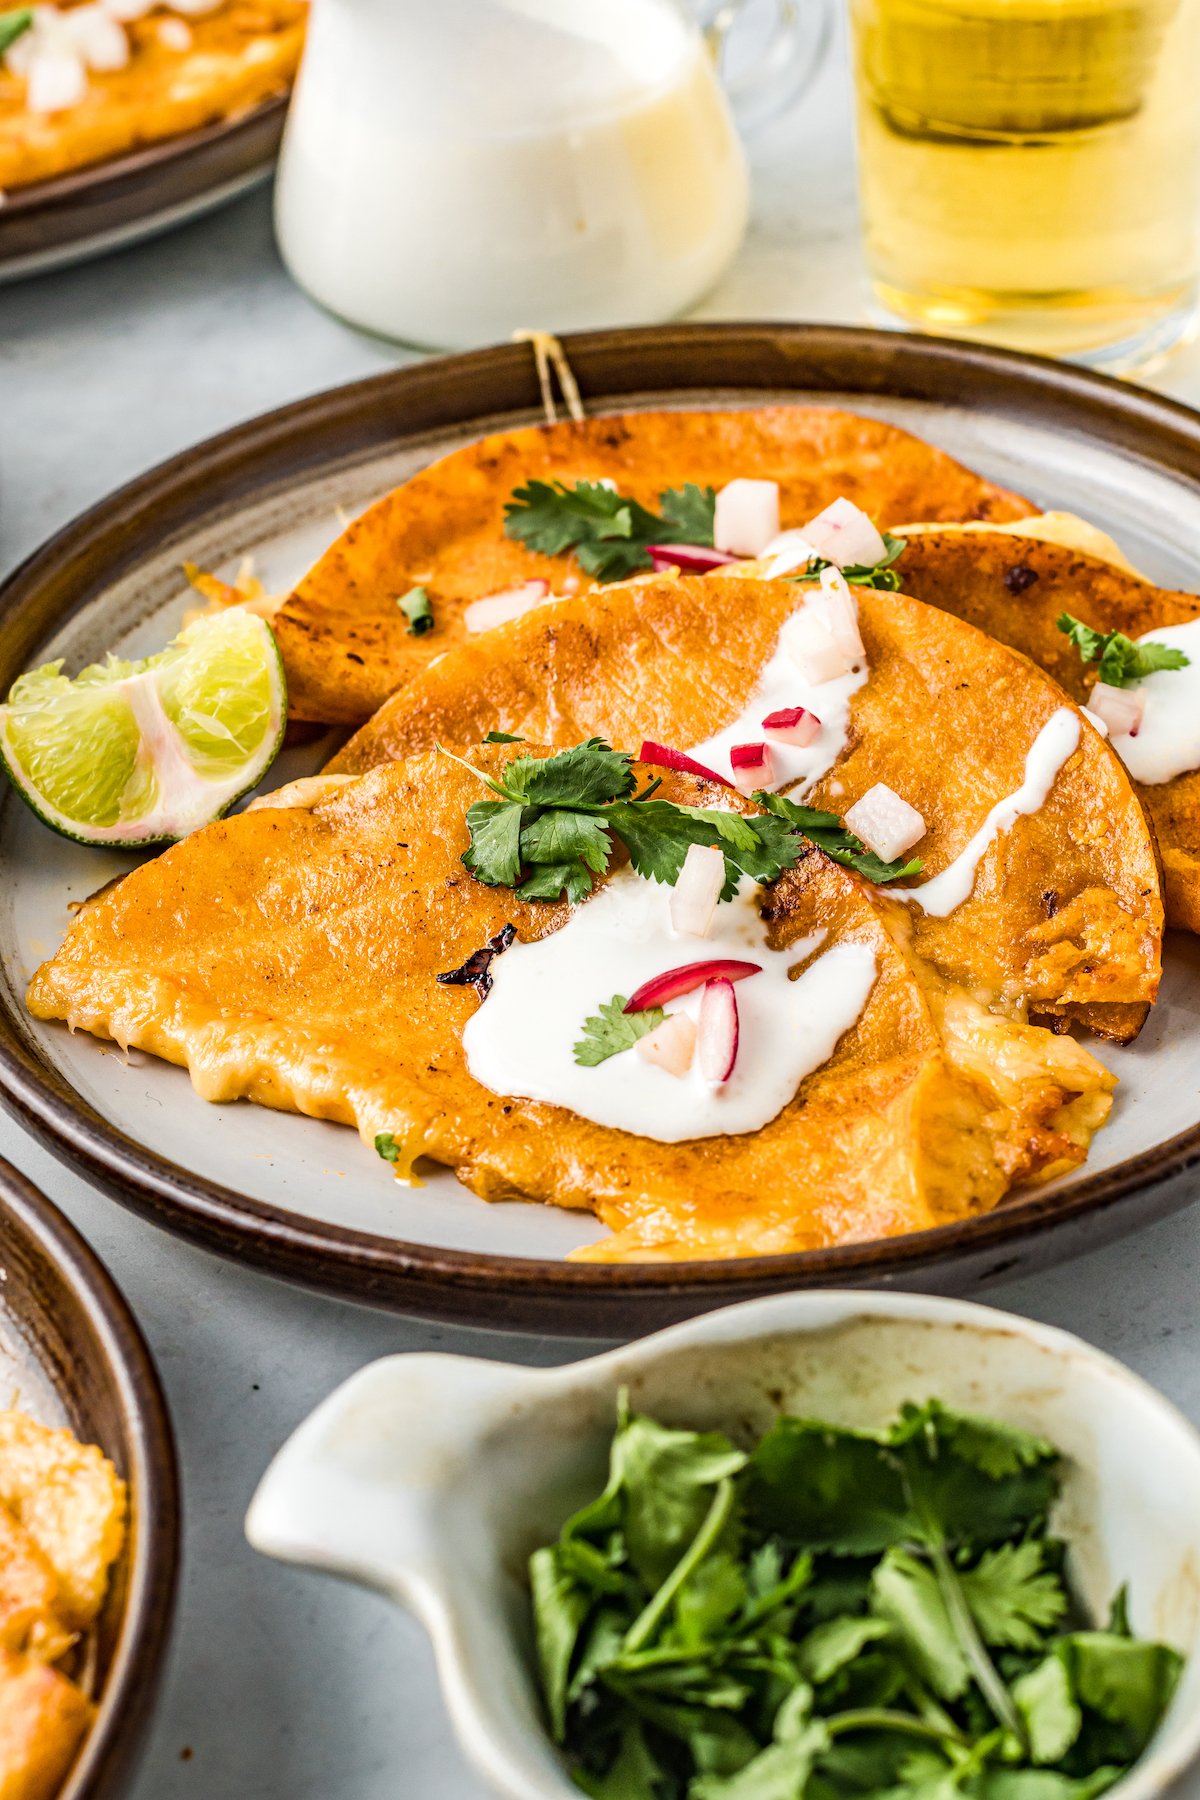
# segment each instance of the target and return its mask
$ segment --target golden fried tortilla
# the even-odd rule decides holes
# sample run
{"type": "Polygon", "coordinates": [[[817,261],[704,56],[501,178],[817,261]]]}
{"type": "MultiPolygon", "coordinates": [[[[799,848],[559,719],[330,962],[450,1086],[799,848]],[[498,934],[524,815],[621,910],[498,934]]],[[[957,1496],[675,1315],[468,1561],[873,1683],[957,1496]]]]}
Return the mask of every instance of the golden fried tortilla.
{"type": "MultiPolygon", "coordinates": [[[[740,715],[787,619],[806,591],[792,582],[666,576],[601,589],[539,609],[448,655],[389,702],[329,765],[332,772],[353,773],[443,742],[466,747],[495,728],[564,747],[597,732],[618,747],[636,749],[646,737],[681,749],[702,742],[740,715]]],[[[943,920],[909,908],[914,948],[950,978],[999,1000],[1080,1021],[1123,1042],[1136,1034],[1158,989],[1163,919],[1160,880],[1152,836],[1122,763],[1086,728],[1044,806],[995,840],[982,861],[972,897],[943,920]]],[[[852,699],[848,751],[810,796],[810,803],[842,815],[874,784],[884,782],[924,815],[929,832],[917,849],[934,876],[961,851],[996,802],[1021,786],[1026,753],[1040,728],[1067,699],[1056,684],[1007,647],[906,595],[855,589],[871,677],[852,699]]]]}
{"type": "Polygon", "coordinates": [[[12,1514],[52,1569],[58,1586],[53,1608],[68,1629],[80,1631],[96,1622],[107,1589],[110,1569],[121,1550],[125,1536],[127,1500],[125,1485],[99,1447],[80,1443],[69,1429],[45,1426],[20,1410],[0,1411],[0,1504],[12,1514]]]}
{"type": "Polygon", "coordinates": [[[82,1691],[57,1670],[36,1659],[0,1646],[0,1800],[55,1800],[94,1715],[94,1707],[82,1691]]]}
{"type": "Polygon", "coordinates": [[[127,67],[109,72],[89,71],[87,95],[79,104],[51,114],[35,114],[26,108],[26,83],[0,65],[0,190],[12,189],[64,174],[251,110],[266,99],[287,92],[299,64],[308,10],[306,0],[227,0],[214,11],[180,19],[164,5],[127,25],[131,54],[127,67]],[[168,18],[185,25],[192,41],[187,48],[174,47],[159,29],[168,18]]]}
{"type": "MultiPolygon", "coordinates": [[[[902,1233],[991,1208],[1016,1183],[1047,1178],[1077,1164],[1109,1107],[1112,1078],[1074,1041],[996,1014],[920,964],[889,907],[858,879],[813,850],[763,896],[774,942],[783,946],[823,927],[830,943],[856,938],[873,946],[878,978],[860,1020],[773,1121],[758,1132],[667,1145],[597,1125],[553,1105],[496,1096],[469,1077],[460,1038],[478,1001],[472,991],[435,982],[510,921],[525,941],[560,928],[567,905],[530,902],[475,881],[462,866],[466,809],[480,794],[473,776],[442,756],[428,755],[377,770],[318,804],[252,811],[199,831],[98,898],[75,920],[59,953],[36,973],[28,993],[31,1011],[188,1066],[196,1090],[209,1101],[241,1099],[355,1125],[369,1147],[381,1131],[394,1135],[401,1176],[422,1156],[447,1164],[481,1198],[538,1200],[593,1210],[617,1235],[589,1255],[627,1260],[778,1253],[902,1233]]],[[[667,797],[707,804],[725,794],[685,776],[667,779],[667,797]]],[[[478,765],[495,770],[517,752],[481,749],[478,765]]]]}
{"type": "MultiPolygon", "coordinates": [[[[1053,676],[1082,705],[1098,677],[1096,665],[1084,665],[1071,641],[1055,627],[1058,614],[1067,611],[1103,633],[1116,629],[1135,639],[1154,629],[1188,622],[1200,615],[1200,597],[1162,589],[1108,561],[1061,544],[989,532],[956,533],[932,530],[912,536],[901,562],[905,589],[983,630],[1026,655],[1053,676]]],[[[1190,771],[1162,785],[1133,784],[1155,828],[1163,865],[1168,924],[1200,933],[1200,771],[1190,771]]]]}
{"type": "Polygon", "coordinates": [[[773,406],[718,412],[650,412],[611,416],[498,433],[444,457],[368,509],[326,552],[273,620],[285,664],[294,718],[359,725],[389,696],[436,658],[468,637],[462,615],[468,602],[540,577],[557,593],[589,585],[572,555],[543,556],[504,535],[504,507],[515,489],[532,480],[614,480],[621,492],[654,509],[662,491],[689,483],[719,488],[738,476],[778,480],[784,527],[801,525],[838,495],[847,495],[883,525],[904,517],[957,520],[1018,518],[1029,511],[1028,503],[969,472],[938,449],[887,423],[825,408],[773,406]],[[416,584],[427,588],[436,628],[418,637],[410,634],[396,599],[416,584]]]}

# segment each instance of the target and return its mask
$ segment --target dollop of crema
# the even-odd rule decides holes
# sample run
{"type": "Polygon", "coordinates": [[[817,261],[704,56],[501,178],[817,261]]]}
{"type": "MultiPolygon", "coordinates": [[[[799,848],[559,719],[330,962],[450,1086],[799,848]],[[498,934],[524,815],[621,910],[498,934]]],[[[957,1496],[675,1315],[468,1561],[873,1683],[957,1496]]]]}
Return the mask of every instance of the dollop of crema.
{"type": "Polygon", "coordinates": [[[1067,707],[1058,709],[1040,730],[1027,754],[1022,785],[1013,793],[996,803],[963,850],[945,869],[917,888],[886,887],[883,891],[888,897],[917,904],[927,914],[944,918],[969,898],[975,886],[979,864],[993,840],[1001,833],[1010,829],[1018,817],[1037,812],[1044,804],[1064,763],[1077,747],[1081,733],[1080,718],[1067,707]]]}
{"type": "Polygon", "coordinates": [[[789,629],[804,610],[802,606],[783,624],[773,654],[763,666],[749,700],[734,722],[709,738],[687,748],[687,753],[722,775],[731,775],[730,752],[735,745],[768,741],[775,774],[769,788],[796,790],[794,797],[802,797],[839,760],[847,745],[851,698],[868,679],[869,669],[865,657],[853,671],[817,685],[806,680],[789,650],[789,629]],[[822,721],[819,735],[804,749],[766,739],[761,721],[772,712],[802,706],[822,721]]]}
{"type": "MultiPolygon", "coordinates": [[[[759,910],[759,885],[745,879],[735,898],[718,906],[709,938],[684,937],[673,930],[669,915],[670,888],[623,870],[573,912],[560,930],[534,943],[516,942],[491,965],[493,988],[464,1030],[463,1045],[471,1077],[496,1094],[554,1103],[601,1125],[666,1143],[759,1130],[784,1108],[806,1076],[824,1064],[863,1010],[876,979],[876,956],[869,945],[847,941],[822,950],[823,930],[782,950],[771,949],[759,910]],[[762,971],[736,984],[741,1037],[736,1067],[728,1082],[716,1087],[703,1078],[696,1063],[680,1078],[649,1064],[632,1048],[591,1067],[574,1061],[574,1044],[583,1037],[585,1020],[616,993],[631,995],[644,981],[684,964],[724,955],[760,962],[762,971]],[[789,972],[820,951],[793,981],[789,972]]],[[[670,1003],[666,1010],[699,1013],[700,990],[670,1003]]]]}
{"type": "Polygon", "coordinates": [[[1183,651],[1191,660],[1183,669],[1156,671],[1134,685],[1145,695],[1145,710],[1136,735],[1110,733],[1110,742],[1135,780],[1148,785],[1159,785],[1200,766],[1200,618],[1181,625],[1151,630],[1137,642],[1160,644],[1183,651]]]}

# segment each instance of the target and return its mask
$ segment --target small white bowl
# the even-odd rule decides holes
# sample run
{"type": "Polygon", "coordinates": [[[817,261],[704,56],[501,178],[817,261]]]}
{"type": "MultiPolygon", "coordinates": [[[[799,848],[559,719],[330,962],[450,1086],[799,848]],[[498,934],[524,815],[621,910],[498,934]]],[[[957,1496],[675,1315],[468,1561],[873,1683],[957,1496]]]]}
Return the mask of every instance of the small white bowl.
{"type": "Polygon", "coordinates": [[[1112,1791],[1113,1800],[1161,1795],[1200,1751],[1200,1435],[1160,1395],[1118,1363],[1066,1333],[978,1305],[932,1297],[856,1292],[810,1292],[756,1301],[704,1316],[622,1349],[547,1371],[443,1355],[398,1355],[369,1366],[338,1389],[293,1435],[266,1473],[247,1516],[247,1537],[264,1553],[326,1570],[385,1592],[423,1620],[433,1641],[447,1707],[464,1752],[493,1791],[509,1800],[578,1800],[578,1794],[544,1728],[534,1672],[525,1567],[531,1550],[555,1537],[566,1516],[603,1486],[619,1387],[629,1386],[634,1406],[672,1425],[758,1435],[785,1410],[867,1427],[886,1423],[904,1401],[936,1397],[1046,1436],[1068,1459],[1054,1524],[1071,1546],[1071,1576],[1085,1603],[1102,1619],[1116,1587],[1128,1580],[1135,1631],[1166,1640],[1190,1658],[1171,1709],[1147,1755],[1112,1791]]]}

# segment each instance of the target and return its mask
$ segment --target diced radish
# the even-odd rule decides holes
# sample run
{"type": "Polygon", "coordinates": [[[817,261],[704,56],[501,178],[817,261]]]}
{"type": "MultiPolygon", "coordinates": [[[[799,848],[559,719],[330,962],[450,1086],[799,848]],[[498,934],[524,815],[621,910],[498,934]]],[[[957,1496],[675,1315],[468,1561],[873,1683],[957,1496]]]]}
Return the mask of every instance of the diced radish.
{"type": "Polygon", "coordinates": [[[728,779],[678,750],[647,740],[642,743],[637,760],[650,766],[661,767],[692,774],[728,787],[733,785],[728,779]]]}
{"type": "Polygon", "coordinates": [[[1114,737],[1124,735],[1137,736],[1145,711],[1145,692],[1140,689],[1121,688],[1097,681],[1088,699],[1088,706],[1091,712],[1101,719],[1114,737]]]}
{"type": "Polygon", "coordinates": [[[787,652],[806,681],[813,685],[820,685],[849,673],[854,660],[847,657],[836,643],[824,609],[817,604],[819,596],[815,596],[785,623],[781,636],[787,652]]]}
{"type": "Polygon", "coordinates": [[[913,846],[925,835],[927,827],[923,816],[885,784],[875,784],[844,814],[844,823],[868,848],[885,861],[891,861],[913,846]]]}
{"type": "Polygon", "coordinates": [[[738,562],[737,556],[704,546],[668,543],[647,546],[655,571],[660,572],[672,568],[684,573],[702,574],[738,562]]]}
{"type": "Polygon", "coordinates": [[[699,1071],[706,1080],[718,1085],[728,1082],[736,1063],[740,1032],[738,1007],[734,987],[728,978],[715,978],[706,983],[700,1005],[698,1024],[699,1071]]]}
{"type": "Polygon", "coordinates": [[[770,563],[769,573],[772,578],[778,578],[806,566],[818,553],[801,530],[791,529],[780,534],[767,545],[761,554],[762,561],[770,563]]]}
{"type": "Polygon", "coordinates": [[[175,53],[184,54],[191,49],[194,41],[192,29],[185,20],[175,17],[168,17],[158,21],[156,34],[159,42],[167,49],[175,53]]]}
{"type": "Polygon", "coordinates": [[[773,760],[769,746],[763,742],[732,746],[730,753],[734,782],[739,791],[748,796],[757,790],[771,785],[774,778],[773,760]]]}
{"type": "Polygon", "coordinates": [[[95,2],[77,6],[60,15],[62,25],[72,46],[84,59],[88,67],[99,72],[111,72],[124,68],[130,61],[129,40],[122,24],[110,16],[105,8],[95,2]]]}
{"type": "Polygon", "coordinates": [[[845,579],[838,569],[827,568],[821,571],[820,579],[821,591],[834,641],[840,650],[855,663],[866,654],[859,630],[857,605],[845,579]]]}
{"type": "Polygon", "coordinates": [[[712,980],[740,981],[762,971],[761,965],[744,960],[719,958],[700,961],[683,965],[652,978],[640,986],[622,1009],[627,1015],[665,1004],[670,1000],[691,992],[712,980]]]}
{"type": "Polygon", "coordinates": [[[466,629],[473,633],[485,631],[519,617],[545,601],[549,593],[549,583],[542,579],[533,579],[517,587],[498,592],[475,601],[466,608],[463,616],[466,629]]]}
{"type": "Polygon", "coordinates": [[[697,1026],[685,1012],[677,1012],[670,1015],[652,1032],[637,1042],[636,1050],[645,1061],[675,1077],[682,1077],[691,1068],[697,1035],[697,1026]]]}
{"type": "Polygon", "coordinates": [[[780,709],[765,716],[761,722],[763,731],[775,741],[798,747],[806,747],[814,741],[822,729],[822,722],[816,715],[802,707],[780,709]]]}
{"type": "Polygon", "coordinates": [[[834,501],[802,528],[804,535],[816,548],[816,553],[841,568],[852,566],[875,567],[887,554],[882,536],[868,516],[852,502],[843,497],[834,501]]]}
{"type": "Polygon", "coordinates": [[[30,112],[47,115],[70,109],[80,103],[86,96],[88,85],[84,60],[76,51],[40,48],[30,63],[27,77],[26,106],[30,112]]]}
{"type": "Polygon", "coordinates": [[[778,482],[740,478],[727,483],[716,495],[714,515],[713,540],[717,549],[748,558],[757,557],[780,532],[780,503],[778,482]]]}
{"type": "Polygon", "coordinates": [[[672,928],[678,933],[701,938],[707,937],[726,877],[725,859],[719,847],[691,844],[688,849],[680,874],[671,893],[669,907],[672,928]]]}

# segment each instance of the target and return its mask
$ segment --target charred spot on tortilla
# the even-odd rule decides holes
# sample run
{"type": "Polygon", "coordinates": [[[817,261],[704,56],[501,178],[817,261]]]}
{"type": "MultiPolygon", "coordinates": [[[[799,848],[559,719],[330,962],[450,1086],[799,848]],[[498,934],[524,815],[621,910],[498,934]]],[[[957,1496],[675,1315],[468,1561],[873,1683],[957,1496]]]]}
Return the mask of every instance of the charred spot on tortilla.
{"type": "Polygon", "coordinates": [[[1018,595],[1026,591],[1039,580],[1038,572],[1026,562],[1012,565],[1005,574],[1004,583],[1010,593],[1018,595]]]}
{"type": "Polygon", "coordinates": [[[512,943],[516,935],[516,927],[507,922],[499,932],[489,939],[486,944],[472,953],[459,968],[436,975],[436,980],[442,985],[466,985],[475,987],[480,999],[486,998],[492,987],[491,965],[495,957],[503,953],[512,943]]]}

